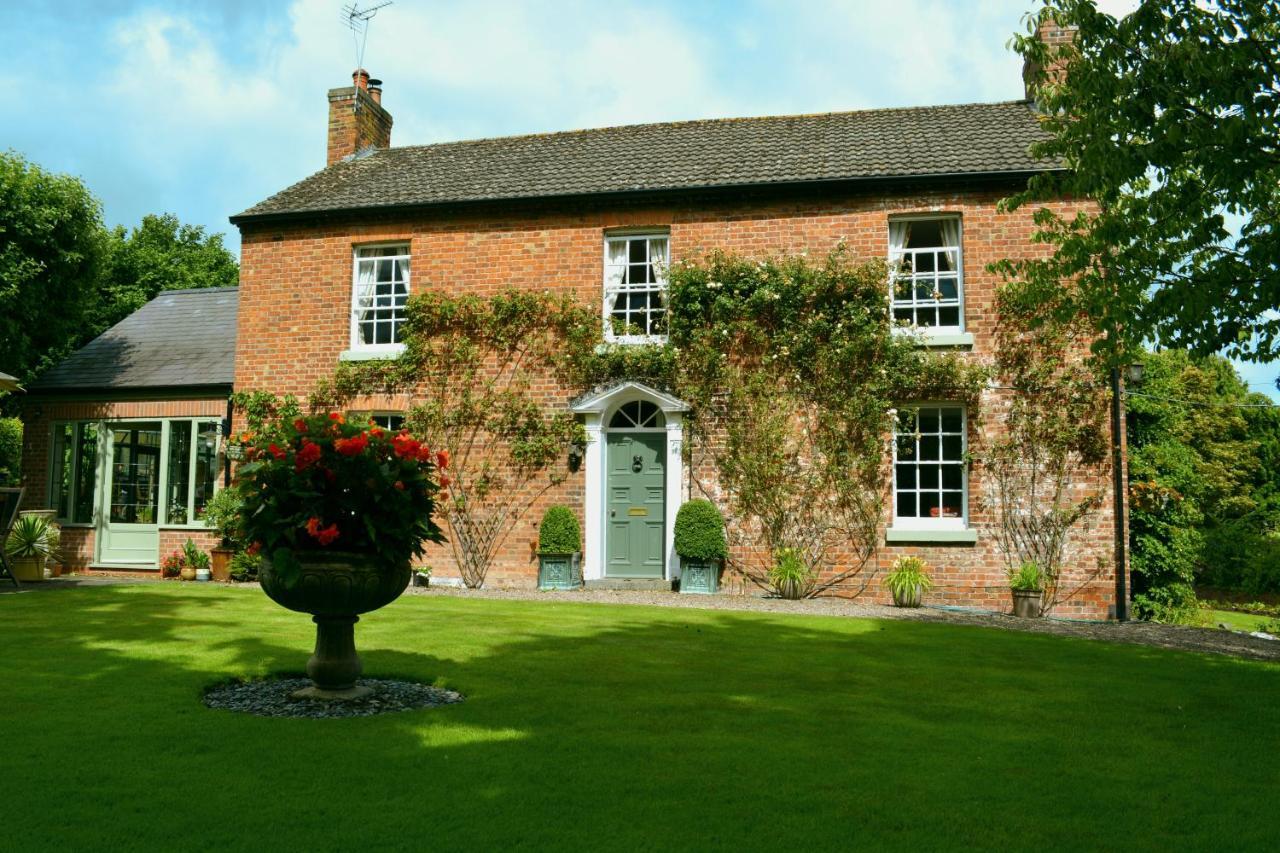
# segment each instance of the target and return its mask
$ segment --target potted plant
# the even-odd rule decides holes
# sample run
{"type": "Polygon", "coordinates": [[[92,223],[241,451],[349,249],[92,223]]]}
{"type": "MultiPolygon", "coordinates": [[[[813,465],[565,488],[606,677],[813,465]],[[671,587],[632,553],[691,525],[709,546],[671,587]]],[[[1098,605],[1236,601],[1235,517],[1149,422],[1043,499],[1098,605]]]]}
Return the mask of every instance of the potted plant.
{"type": "Polygon", "coordinates": [[[184,580],[210,581],[211,577],[211,560],[210,555],[201,550],[192,539],[187,539],[183,547],[183,567],[182,576],[184,580]]]}
{"type": "Polygon", "coordinates": [[[424,543],[444,541],[434,516],[437,491],[448,485],[446,452],[434,452],[405,431],[393,433],[368,424],[347,423],[339,412],[271,422],[244,444],[237,483],[242,502],[237,524],[254,554],[262,555],[259,578],[263,591],[287,609],[311,614],[316,625],[316,647],[306,667],[314,686],[299,692],[305,698],[345,699],[367,694],[370,688],[355,685],[363,667],[354,645],[354,626],[361,614],[377,609],[398,598],[410,582],[412,560],[424,553],[424,543]]]}
{"type": "MultiPolygon", "coordinates": [[[[37,516],[43,518],[50,527],[50,535],[56,543],[60,543],[61,527],[57,520],[57,511],[53,509],[32,509],[30,510],[23,510],[19,513],[19,517],[30,516],[37,516]]],[[[42,570],[45,579],[56,577],[60,572],[60,565],[57,559],[46,559],[42,570]]]]}
{"type": "Polygon", "coordinates": [[[582,585],[578,557],[580,549],[581,537],[579,522],[572,510],[562,505],[553,505],[545,512],[539,530],[538,548],[539,562],[538,588],[542,590],[572,589],[582,585]]]}
{"type": "Polygon", "coordinates": [[[249,582],[257,580],[262,557],[256,554],[251,554],[245,551],[241,551],[234,554],[229,567],[230,579],[236,582],[249,582]]]}
{"type": "Polygon", "coordinates": [[[681,593],[710,594],[717,592],[720,567],[727,554],[723,517],[714,504],[706,499],[694,499],[684,503],[678,510],[674,528],[674,547],[679,558],[681,571],[679,589],[681,593]]]}
{"type": "Polygon", "coordinates": [[[796,548],[779,548],[775,554],[775,562],[768,574],[768,579],[777,594],[784,599],[797,600],[806,597],[812,588],[815,578],[814,572],[806,565],[796,548]]]}
{"type": "Polygon", "coordinates": [[[1043,571],[1035,561],[1024,561],[1018,569],[1009,571],[1014,615],[1023,618],[1035,618],[1041,615],[1044,580],[1043,571]]]}
{"type": "Polygon", "coordinates": [[[415,569],[412,580],[415,587],[430,587],[431,566],[422,566],[415,569]]]}
{"type": "Polygon", "coordinates": [[[895,607],[916,608],[921,606],[924,593],[932,588],[933,583],[927,571],[927,565],[922,558],[911,556],[903,556],[896,559],[890,571],[885,577],[883,583],[891,591],[895,607]]]}
{"type": "Polygon", "coordinates": [[[10,560],[13,575],[19,582],[39,582],[45,579],[45,565],[47,560],[59,560],[59,530],[46,518],[35,514],[17,517],[4,543],[6,553],[10,560]]]}
{"type": "Polygon", "coordinates": [[[184,563],[184,556],[182,550],[175,550],[166,556],[162,562],[160,569],[162,578],[167,579],[171,579],[180,577],[184,563]]]}
{"type": "Polygon", "coordinates": [[[210,552],[212,579],[216,581],[229,581],[231,576],[230,564],[240,544],[238,531],[236,527],[241,499],[238,490],[231,488],[223,488],[217,492],[204,508],[203,519],[220,537],[219,543],[210,552]]]}

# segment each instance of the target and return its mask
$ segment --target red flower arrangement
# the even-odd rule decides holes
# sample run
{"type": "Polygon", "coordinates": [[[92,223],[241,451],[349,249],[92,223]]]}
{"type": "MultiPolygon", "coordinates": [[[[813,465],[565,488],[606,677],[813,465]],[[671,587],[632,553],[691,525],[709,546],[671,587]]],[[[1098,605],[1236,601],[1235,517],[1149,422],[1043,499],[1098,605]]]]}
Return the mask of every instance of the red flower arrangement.
{"type": "Polygon", "coordinates": [[[393,435],[378,427],[347,422],[341,413],[333,412],[280,421],[260,430],[255,442],[244,441],[244,463],[238,467],[236,485],[243,498],[240,521],[247,540],[253,542],[287,583],[295,577],[304,552],[324,549],[358,553],[386,567],[402,566],[423,553],[425,543],[444,541],[434,517],[436,493],[447,480],[440,469],[448,465],[448,453],[436,452],[403,430],[393,435]]]}

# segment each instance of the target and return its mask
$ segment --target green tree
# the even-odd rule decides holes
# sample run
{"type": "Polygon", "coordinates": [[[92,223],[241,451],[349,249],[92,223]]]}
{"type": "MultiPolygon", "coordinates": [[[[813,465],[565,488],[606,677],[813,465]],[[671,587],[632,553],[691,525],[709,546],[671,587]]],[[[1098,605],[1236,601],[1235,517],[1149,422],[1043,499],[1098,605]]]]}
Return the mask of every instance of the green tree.
{"type": "Polygon", "coordinates": [[[1060,160],[1068,169],[1037,176],[1006,204],[1012,209],[1054,197],[1091,198],[1099,204],[1098,211],[1064,214],[1042,209],[1036,213],[1040,239],[1054,248],[1051,257],[1002,263],[1004,271],[1050,291],[1069,278],[1079,282],[1070,299],[1057,301],[1064,317],[1083,311],[1112,333],[1095,343],[1095,352],[1122,350],[1124,340],[1267,361],[1280,351],[1280,228],[1280,7],[1275,0],[1143,0],[1137,10],[1120,20],[1098,11],[1093,0],[1046,0],[1043,10],[1029,17],[1028,34],[1016,35],[1011,46],[1037,69],[1037,101],[1051,139],[1032,147],[1035,154],[1060,160]],[[1077,28],[1074,46],[1047,46],[1034,36],[1042,19],[1077,28]]]}
{"type": "Polygon", "coordinates": [[[87,317],[83,337],[88,340],[110,327],[165,290],[235,286],[238,281],[238,266],[235,256],[224,247],[222,234],[207,235],[203,226],[184,224],[173,214],[147,214],[139,225],[130,231],[119,225],[109,233],[107,263],[97,291],[97,298],[87,317]]]}
{"type": "Polygon", "coordinates": [[[0,369],[26,381],[71,348],[94,301],[106,250],[99,203],[78,178],[50,173],[14,153],[0,153],[0,369]]]}
{"type": "Polygon", "coordinates": [[[1129,417],[1132,564],[1136,610],[1143,617],[1167,621],[1185,621],[1195,617],[1195,583],[1205,583],[1236,588],[1266,586],[1269,563],[1272,583],[1280,584],[1279,550],[1271,543],[1280,515],[1271,503],[1277,472],[1262,465],[1264,454],[1279,451],[1276,410],[1260,395],[1251,395],[1228,361],[1217,357],[1198,359],[1181,350],[1146,354],[1144,383],[1126,398],[1129,417]]]}

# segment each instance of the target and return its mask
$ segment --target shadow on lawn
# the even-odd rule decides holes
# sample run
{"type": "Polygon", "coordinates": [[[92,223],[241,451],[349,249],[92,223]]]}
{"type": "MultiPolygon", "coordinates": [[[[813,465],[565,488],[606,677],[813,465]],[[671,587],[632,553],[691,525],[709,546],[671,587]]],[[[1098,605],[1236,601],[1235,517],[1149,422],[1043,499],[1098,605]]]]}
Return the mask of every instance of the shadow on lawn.
{"type": "MultiPolygon", "coordinates": [[[[40,604],[64,609],[57,620],[21,619],[20,644],[44,656],[70,689],[47,685],[46,711],[60,709],[59,696],[81,707],[59,725],[87,724],[112,734],[65,755],[45,750],[21,768],[59,781],[89,760],[94,790],[146,790],[162,804],[142,825],[93,830],[170,839],[211,831],[234,813],[239,843],[287,837],[289,847],[604,847],[909,846],[1022,846],[1029,837],[1046,846],[1101,847],[1118,838],[1183,842],[1207,825],[1201,777],[1217,754],[1244,780],[1266,772],[1257,747],[1278,745],[1275,718],[1251,723],[1255,746],[1234,753],[1230,743],[1188,755],[1187,744],[1232,730],[1232,710],[1212,705],[1220,678],[1270,704],[1279,699],[1274,670],[1222,659],[1008,632],[928,624],[584,605],[412,599],[370,615],[356,629],[368,676],[442,680],[468,697],[461,706],[354,720],[269,720],[204,709],[199,691],[227,677],[300,670],[310,649],[310,621],[240,591],[222,593],[102,589],[44,597],[40,604]],[[1159,829],[1150,828],[1150,768],[1164,769],[1162,797],[1171,805],[1159,829]],[[1017,804],[1052,802],[1059,821],[1017,804]],[[181,795],[192,779],[201,787],[199,809],[181,795]],[[1146,738],[1133,738],[1136,719],[1145,719],[1146,738]]],[[[1234,807],[1215,796],[1211,824],[1234,807]]],[[[73,845],[80,820],[60,827],[73,845]]]]}

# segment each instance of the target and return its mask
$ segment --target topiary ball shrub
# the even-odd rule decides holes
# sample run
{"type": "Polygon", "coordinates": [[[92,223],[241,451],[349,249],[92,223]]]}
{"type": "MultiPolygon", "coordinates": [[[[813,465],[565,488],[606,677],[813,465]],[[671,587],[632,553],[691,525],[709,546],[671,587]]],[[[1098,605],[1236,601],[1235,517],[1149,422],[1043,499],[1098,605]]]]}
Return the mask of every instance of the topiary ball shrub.
{"type": "Polygon", "coordinates": [[[682,559],[699,561],[722,560],[728,555],[722,514],[713,503],[704,499],[694,499],[683,504],[677,513],[674,531],[674,545],[677,553],[682,559]]]}
{"type": "Polygon", "coordinates": [[[571,509],[561,505],[553,505],[544,513],[539,532],[539,554],[572,554],[580,551],[581,535],[578,519],[571,509]]]}

